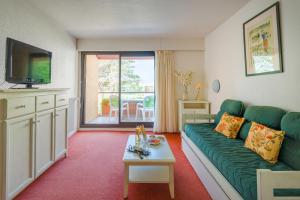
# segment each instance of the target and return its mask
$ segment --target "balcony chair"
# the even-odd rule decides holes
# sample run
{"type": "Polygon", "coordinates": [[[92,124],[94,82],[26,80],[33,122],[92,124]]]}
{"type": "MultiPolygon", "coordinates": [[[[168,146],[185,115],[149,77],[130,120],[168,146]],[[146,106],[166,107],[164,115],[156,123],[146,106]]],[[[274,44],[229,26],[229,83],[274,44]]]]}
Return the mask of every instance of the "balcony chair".
{"type": "Polygon", "coordinates": [[[142,120],[144,121],[146,117],[146,113],[148,112],[148,117],[151,113],[152,118],[154,115],[154,97],[155,99],[154,95],[148,95],[150,96],[145,96],[143,102],[144,103],[137,103],[136,112],[136,121],[140,112],[142,115],[142,120]]]}
{"type": "MultiPolygon", "coordinates": [[[[111,118],[112,116],[116,117],[119,110],[119,97],[116,95],[112,95],[109,97],[110,103],[110,113],[109,117],[111,118]]],[[[126,103],[122,102],[122,108],[121,106],[122,115],[124,111],[126,111],[127,117],[128,119],[129,117],[129,105],[126,101],[126,103]]]]}

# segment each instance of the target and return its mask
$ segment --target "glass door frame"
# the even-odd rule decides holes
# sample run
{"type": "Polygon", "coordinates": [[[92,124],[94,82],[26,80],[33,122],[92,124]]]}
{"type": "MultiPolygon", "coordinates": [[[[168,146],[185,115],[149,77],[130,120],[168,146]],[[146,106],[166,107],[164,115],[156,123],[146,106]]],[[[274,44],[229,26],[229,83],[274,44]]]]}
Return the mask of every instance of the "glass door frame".
{"type": "MultiPolygon", "coordinates": [[[[81,54],[81,87],[80,110],[80,128],[128,128],[135,127],[142,124],[147,128],[152,128],[154,123],[155,122],[122,122],[121,119],[121,93],[122,95],[121,88],[121,68],[122,56],[153,56],[154,60],[154,96],[156,96],[155,87],[155,52],[153,51],[82,51],[81,54]],[[119,106],[118,119],[119,123],[117,124],[86,124],[85,121],[85,109],[86,87],[86,68],[85,63],[86,55],[97,55],[95,54],[108,55],[119,55],[119,89],[118,93],[119,99],[119,106]]],[[[146,92],[135,92],[138,93],[148,93],[146,92]]],[[[155,112],[155,107],[154,109],[154,114],[155,112]]],[[[127,93],[129,92],[125,92],[123,93],[127,93]]],[[[155,102],[154,100],[154,104],[155,106],[155,102]]]]}

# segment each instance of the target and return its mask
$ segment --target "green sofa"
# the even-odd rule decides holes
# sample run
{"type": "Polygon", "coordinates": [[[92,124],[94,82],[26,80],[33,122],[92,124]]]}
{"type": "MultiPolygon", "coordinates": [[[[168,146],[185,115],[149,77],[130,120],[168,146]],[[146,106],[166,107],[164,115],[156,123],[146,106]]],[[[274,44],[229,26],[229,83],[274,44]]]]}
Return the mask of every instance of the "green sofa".
{"type": "MultiPolygon", "coordinates": [[[[187,139],[193,142],[192,146],[196,146],[205,156],[214,166],[237,192],[237,197],[231,196],[221,184],[221,188],[226,194],[228,199],[240,197],[247,200],[253,200],[258,198],[257,189],[257,169],[268,169],[274,171],[291,171],[300,170],[300,113],[292,112],[288,113],[284,110],[279,108],[268,106],[250,106],[246,108],[241,101],[231,100],[225,100],[222,104],[220,110],[216,116],[214,123],[192,124],[185,124],[185,128],[183,133],[187,139]],[[264,160],[259,155],[244,147],[244,143],[249,131],[252,121],[262,124],[277,130],[284,130],[286,133],[279,157],[279,161],[275,164],[271,164],[264,160]],[[214,131],[215,126],[219,123],[220,119],[224,112],[245,118],[245,122],[239,132],[237,139],[229,139],[214,131]]],[[[300,196],[300,190],[294,189],[274,189],[274,196],[300,196]]],[[[208,172],[210,172],[209,167],[206,167],[208,172]]]]}

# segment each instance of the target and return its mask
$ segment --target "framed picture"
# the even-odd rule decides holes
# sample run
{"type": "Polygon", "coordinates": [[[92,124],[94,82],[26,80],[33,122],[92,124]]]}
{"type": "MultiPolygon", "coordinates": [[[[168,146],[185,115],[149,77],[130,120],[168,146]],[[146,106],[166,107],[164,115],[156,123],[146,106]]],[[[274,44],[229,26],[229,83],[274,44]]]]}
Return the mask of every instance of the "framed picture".
{"type": "Polygon", "coordinates": [[[245,62],[245,68],[246,76],[250,76],[264,74],[276,73],[283,72],[282,59],[281,39],[280,28],[279,2],[277,2],[249,20],[243,24],[244,40],[245,62]]]}

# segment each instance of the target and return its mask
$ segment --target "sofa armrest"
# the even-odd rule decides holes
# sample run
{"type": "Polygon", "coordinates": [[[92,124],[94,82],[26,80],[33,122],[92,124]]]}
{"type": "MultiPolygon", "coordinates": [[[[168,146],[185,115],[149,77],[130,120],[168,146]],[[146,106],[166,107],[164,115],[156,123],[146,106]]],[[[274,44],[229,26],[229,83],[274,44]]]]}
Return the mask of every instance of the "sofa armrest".
{"type": "Polygon", "coordinates": [[[274,196],[274,189],[300,189],[300,171],[272,171],[268,169],[257,169],[257,194],[258,200],[270,200],[274,199],[279,200],[285,200],[289,199],[290,200],[299,199],[300,197],[292,197],[274,196]]]}

